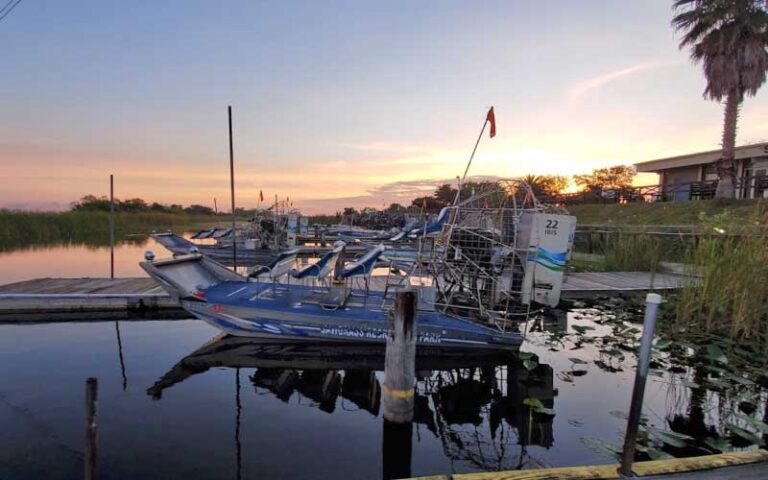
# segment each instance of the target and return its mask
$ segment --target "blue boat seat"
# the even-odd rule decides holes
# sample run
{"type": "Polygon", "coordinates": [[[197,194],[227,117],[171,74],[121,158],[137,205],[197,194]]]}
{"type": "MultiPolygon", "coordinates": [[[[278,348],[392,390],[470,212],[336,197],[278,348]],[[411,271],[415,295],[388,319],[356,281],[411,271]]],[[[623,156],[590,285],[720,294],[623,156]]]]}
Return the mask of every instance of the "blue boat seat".
{"type": "Polygon", "coordinates": [[[338,245],[323,256],[320,260],[313,264],[308,265],[298,270],[295,269],[291,270],[291,277],[298,279],[313,278],[318,279],[322,279],[326,277],[332,272],[337,260],[341,254],[347,243],[337,241],[338,245]]]}
{"type": "Polygon", "coordinates": [[[356,276],[365,275],[369,275],[372,271],[377,261],[385,250],[384,245],[380,245],[371,250],[358,260],[344,267],[344,268],[340,273],[338,277],[344,279],[356,276]]]}
{"type": "Polygon", "coordinates": [[[435,234],[440,232],[450,215],[451,207],[443,207],[439,213],[436,219],[420,229],[415,229],[414,232],[417,236],[435,234]]]}
{"type": "Polygon", "coordinates": [[[289,249],[278,254],[272,262],[265,266],[257,266],[248,276],[248,278],[254,278],[258,279],[259,276],[266,274],[274,282],[279,278],[289,273],[293,265],[300,250],[299,248],[289,249]]]}
{"type": "Polygon", "coordinates": [[[402,240],[412,233],[415,229],[419,227],[419,223],[415,220],[410,220],[401,228],[399,232],[389,239],[390,242],[398,242],[402,240]]]}

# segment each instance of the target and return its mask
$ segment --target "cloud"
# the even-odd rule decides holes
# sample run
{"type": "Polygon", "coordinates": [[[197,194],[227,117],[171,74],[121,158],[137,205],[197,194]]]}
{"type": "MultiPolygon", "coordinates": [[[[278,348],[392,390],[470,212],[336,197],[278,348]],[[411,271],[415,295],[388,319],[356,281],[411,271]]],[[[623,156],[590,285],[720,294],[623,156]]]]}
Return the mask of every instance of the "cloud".
{"type": "Polygon", "coordinates": [[[655,69],[671,65],[669,63],[657,62],[644,62],[600,75],[578,82],[569,89],[569,98],[573,100],[577,99],[590,91],[601,87],[618,79],[642,72],[655,69]]]}
{"type": "MultiPolygon", "coordinates": [[[[421,196],[430,195],[442,184],[456,185],[456,178],[432,178],[430,179],[422,179],[390,182],[368,189],[366,195],[326,198],[314,198],[302,199],[296,203],[303,212],[310,214],[319,213],[330,213],[341,210],[345,207],[361,208],[366,207],[374,207],[378,208],[394,203],[400,203],[408,206],[413,199],[421,196]]],[[[466,181],[493,181],[501,178],[497,176],[469,176],[466,181]]]]}

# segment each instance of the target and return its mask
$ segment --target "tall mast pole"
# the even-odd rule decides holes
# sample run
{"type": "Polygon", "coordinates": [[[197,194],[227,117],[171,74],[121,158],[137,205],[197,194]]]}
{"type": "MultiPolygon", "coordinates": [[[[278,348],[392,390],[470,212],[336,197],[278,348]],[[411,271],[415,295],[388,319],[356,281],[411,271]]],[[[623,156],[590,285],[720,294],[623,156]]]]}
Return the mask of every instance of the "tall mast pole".
{"type": "Polygon", "coordinates": [[[237,271],[237,243],[236,220],[235,197],[234,169],[233,150],[232,116],[232,107],[228,106],[229,141],[230,167],[231,206],[232,212],[232,223],[233,253],[232,258],[234,270],[237,271]]]}

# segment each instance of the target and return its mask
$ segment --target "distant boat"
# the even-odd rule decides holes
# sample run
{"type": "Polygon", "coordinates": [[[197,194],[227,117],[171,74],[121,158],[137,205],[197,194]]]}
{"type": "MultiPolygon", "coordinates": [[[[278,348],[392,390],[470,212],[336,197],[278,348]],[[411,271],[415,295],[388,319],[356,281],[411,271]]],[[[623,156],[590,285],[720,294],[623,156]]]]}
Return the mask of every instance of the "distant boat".
{"type": "MultiPolygon", "coordinates": [[[[231,264],[233,257],[233,250],[231,244],[213,244],[209,245],[197,244],[174,233],[168,232],[166,233],[155,233],[151,235],[153,239],[175,255],[184,255],[200,253],[219,262],[227,264],[231,264]]],[[[278,252],[271,249],[259,248],[250,249],[238,248],[237,253],[237,260],[240,265],[246,265],[250,266],[257,265],[266,264],[270,262],[274,259],[278,252]]],[[[198,239],[211,237],[198,237],[198,239]]]]}

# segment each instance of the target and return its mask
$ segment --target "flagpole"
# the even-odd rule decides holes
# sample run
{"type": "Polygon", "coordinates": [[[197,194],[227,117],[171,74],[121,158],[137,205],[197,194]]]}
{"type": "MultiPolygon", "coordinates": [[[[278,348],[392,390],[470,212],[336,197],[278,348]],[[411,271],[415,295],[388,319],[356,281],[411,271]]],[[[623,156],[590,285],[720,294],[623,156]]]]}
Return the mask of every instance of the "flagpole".
{"type": "Polygon", "coordinates": [[[468,162],[463,175],[460,180],[457,193],[455,198],[454,205],[458,205],[460,199],[461,191],[463,187],[464,182],[467,175],[480,141],[482,137],[488,121],[487,115],[484,122],[479,135],[475,144],[468,162]]]}

